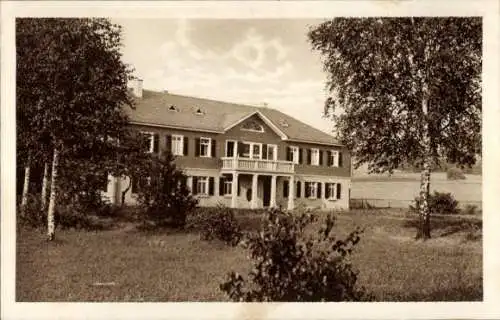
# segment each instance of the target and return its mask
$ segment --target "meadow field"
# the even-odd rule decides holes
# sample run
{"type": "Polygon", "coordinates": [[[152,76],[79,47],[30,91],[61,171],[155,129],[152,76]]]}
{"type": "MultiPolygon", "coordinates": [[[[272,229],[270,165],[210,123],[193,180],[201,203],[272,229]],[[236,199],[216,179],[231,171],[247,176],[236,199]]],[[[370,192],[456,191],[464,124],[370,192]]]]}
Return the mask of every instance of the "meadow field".
{"type": "MultiPolygon", "coordinates": [[[[183,301],[227,301],[228,299],[219,288],[229,271],[235,271],[245,274],[253,267],[248,259],[246,250],[241,247],[230,247],[217,241],[209,242],[200,240],[199,234],[193,231],[168,231],[151,233],[140,231],[128,221],[105,231],[58,230],[55,242],[46,242],[44,232],[20,227],[17,234],[16,301],[148,301],[152,302],[183,301]]],[[[375,301],[482,301],[482,259],[481,218],[477,216],[467,217],[448,217],[434,218],[433,223],[432,239],[424,242],[415,240],[414,217],[409,217],[405,210],[354,210],[337,214],[337,223],[334,230],[341,238],[357,226],[366,228],[352,257],[354,267],[359,270],[359,284],[372,294],[375,301]]],[[[249,231],[255,231],[261,218],[254,213],[236,216],[241,224],[249,231]]]]}
{"type": "MultiPolygon", "coordinates": [[[[392,207],[408,207],[409,202],[418,195],[420,186],[419,181],[420,177],[418,173],[404,173],[398,172],[391,176],[383,175],[354,175],[352,180],[351,195],[351,199],[382,199],[391,200],[392,207]]],[[[445,173],[433,173],[431,176],[431,192],[437,191],[450,193],[460,202],[461,207],[468,204],[475,205],[481,209],[482,193],[482,175],[466,175],[466,180],[447,180],[445,173]]]]}

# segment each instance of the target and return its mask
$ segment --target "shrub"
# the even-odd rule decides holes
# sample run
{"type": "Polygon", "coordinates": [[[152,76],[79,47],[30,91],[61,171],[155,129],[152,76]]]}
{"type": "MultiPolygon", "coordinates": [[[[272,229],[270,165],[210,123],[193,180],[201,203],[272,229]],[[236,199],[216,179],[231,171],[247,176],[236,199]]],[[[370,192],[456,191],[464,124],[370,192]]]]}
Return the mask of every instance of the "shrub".
{"type": "MultiPolygon", "coordinates": [[[[41,210],[41,199],[39,194],[28,194],[28,200],[24,209],[24,214],[18,214],[18,222],[20,225],[27,226],[33,228],[41,228],[47,224],[47,217],[46,213],[41,210]]],[[[18,205],[18,211],[20,208],[18,205]]]]}
{"type": "Polygon", "coordinates": [[[451,167],[447,169],[447,179],[450,180],[462,180],[466,179],[466,178],[462,170],[458,168],[454,167],[451,167]]]}
{"type": "Polygon", "coordinates": [[[249,249],[253,267],[247,280],[235,272],[230,273],[226,282],[222,283],[219,287],[234,301],[250,302],[293,301],[356,301],[368,298],[356,284],[358,274],[353,269],[349,261],[349,256],[355,245],[359,242],[361,230],[357,229],[344,240],[338,240],[331,233],[334,223],[332,216],[328,216],[323,227],[319,230],[316,236],[306,236],[305,231],[306,227],[316,221],[316,216],[304,213],[283,212],[277,209],[267,212],[259,232],[250,233],[243,245],[249,249]]]}
{"type": "Polygon", "coordinates": [[[195,208],[198,202],[191,194],[186,184],[186,176],[179,170],[178,170],[173,162],[174,158],[170,153],[165,153],[163,158],[152,158],[150,163],[145,169],[144,176],[150,178],[144,179],[141,184],[139,179],[135,182],[140,184],[138,192],[138,200],[145,213],[143,222],[148,223],[152,222],[155,226],[171,226],[177,228],[185,228],[187,216],[195,208]]]}
{"type": "MultiPolygon", "coordinates": [[[[453,197],[451,193],[442,193],[435,191],[434,194],[430,194],[428,199],[429,209],[432,214],[457,214],[461,211],[458,206],[458,201],[453,197]]],[[[415,206],[410,205],[409,207],[411,212],[418,213],[420,205],[420,198],[416,196],[415,201],[415,206]]]]}
{"type": "Polygon", "coordinates": [[[222,241],[229,245],[236,246],[242,237],[242,231],[240,226],[235,217],[234,211],[230,208],[220,205],[214,208],[208,208],[205,210],[198,210],[196,214],[192,218],[190,224],[193,227],[200,230],[202,239],[210,241],[211,240],[217,239],[222,241]]]}
{"type": "Polygon", "coordinates": [[[468,215],[475,215],[479,213],[478,208],[476,205],[472,205],[468,204],[463,210],[463,214],[468,215]]]}

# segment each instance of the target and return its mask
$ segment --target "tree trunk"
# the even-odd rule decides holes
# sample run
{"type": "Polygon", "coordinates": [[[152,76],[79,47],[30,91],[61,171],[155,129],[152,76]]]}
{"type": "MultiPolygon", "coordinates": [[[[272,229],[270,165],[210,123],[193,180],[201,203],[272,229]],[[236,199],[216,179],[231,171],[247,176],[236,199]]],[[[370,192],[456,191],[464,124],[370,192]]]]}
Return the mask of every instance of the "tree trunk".
{"type": "Polygon", "coordinates": [[[132,185],[132,179],[131,177],[128,179],[129,181],[127,188],[121,192],[121,204],[119,205],[123,206],[125,202],[125,198],[126,194],[130,189],[132,185]]]}
{"type": "Polygon", "coordinates": [[[419,222],[419,227],[417,232],[416,239],[421,239],[426,240],[431,238],[430,231],[430,217],[429,202],[431,165],[432,160],[431,147],[431,140],[428,122],[428,106],[427,87],[424,83],[423,90],[422,108],[423,118],[422,136],[423,152],[423,160],[421,173],[420,190],[419,222]]]}
{"type": "Polygon", "coordinates": [[[45,211],[47,202],[47,194],[49,174],[49,166],[47,162],[45,162],[44,165],[44,170],[42,186],[41,197],[41,205],[42,211],[45,211]]]}
{"type": "Polygon", "coordinates": [[[50,190],[49,204],[47,217],[48,229],[47,234],[49,242],[50,241],[54,240],[55,234],[55,221],[54,216],[55,212],[56,198],[57,194],[56,193],[57,189],[56,186],[58,169],[59,159],[59,152],[57,148],[54,148],[53,160],[52,165],[52,172],[50,190]]]}
{"type": "Polygon", "coordinates": [[[30,175],[30,168],[31,156],[28,156],[28,159],[25,166],[24,171],[25,171],[24,176],[24,180],[23,187],[21,204],[20,211],[22,216],[24,216],[25,212],[25,210],[28,200],[29,189],[30,175]]]}

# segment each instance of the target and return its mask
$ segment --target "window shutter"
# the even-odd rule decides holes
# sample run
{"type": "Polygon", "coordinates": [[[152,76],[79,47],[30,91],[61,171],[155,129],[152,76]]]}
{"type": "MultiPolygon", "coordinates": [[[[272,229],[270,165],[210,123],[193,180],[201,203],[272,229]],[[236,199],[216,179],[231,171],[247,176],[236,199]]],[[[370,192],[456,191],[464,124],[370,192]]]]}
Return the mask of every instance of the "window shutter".
{"type": "Polygon", "coordinates": [[[337,192],[336,198],[339,199],[341,198],[341,185],[339,182],[336,187],[336,194],[337,192]]]}
{"type": "Polygon", "coordinates": [[[301,183],[302,182],[298,181],[296,183],[296,197],[299,198],[301,197],[301,183]]]}
{"type": "Polygon", "coordinates": [[[159,151],[159,134],[157,133],[156,132],[153,136],[153,153],[158,153],[159,151]]]}
{"type": "Polygon", "coordinates": [[[189,146],[188,137],[184,136],[183,139],[183,155],[186,156],[188,155],[189,146]]]}
{"type": "Polygon", "coordinates": [[[263,144],[262,147],[262,159],[268,159],[267,154],[267,144],[263,144]]]}
{"type": "Polygon", "coordinates": [[[220,196],[224,195],[224,181],[225,181],[224,177],[220,177],[219,180],[219,194],[220,196]]]}
{"type": "Polygon", "coordinates": [[[319,165],[322,166],[323,164],[323,151],[321,150],[319,150],[319,165]]]}
{"type": "Polygon", "coordinates": [[[167,152],[171,152],[172,140],[172,139],[171,135],[166,135],[166,140],[165,138],[166,143],[165,144],[165,148],[167,152]]]}
{"type": "MultiPolygon", "coordinates": [[[[239,196],[241,192],[240,178],[239,180],[238,178],[237,185],[237,196],[239,196]]],[[[233,182],[234,184],[234,181],[233,182]]]]}
{"type": "Polygon", "coordinates": [[[307,164],[310,165],[311,165],[311,149],[307,149],[307,164]]]}
{"type": "Polygon", "coordinates": [[[283,197],[285,197],[285,198],[289,196],[289,182],[288,180],[284,180],[283,187],[283,197]]]}
{"type": "Polygon", "coordinates": [[[292,161],[291,156],[291,149],[290,147],[286,147],[286,160],[288,161],[292,161]]]}
{"type": "Polygon", "coordinates": [[[200,153],[200,138],[196,138],[195,141],[195,156],[198,157],[199,157],[200,153]]]}
{"type": "Polygon", "coordinates": [[[214,177],[209,177],[209,180],[208,193],[211,197],[212,196],[214,195],[214,177]]]}
{"type": "Polygon", "coordinates": [[[331,183],[327,183],[326,185],[325,183],[325,198],[328,199],[331,197],[330,189],[331,183]]]}
{"type": "Polygon", "coordinates": [[[216,156],[216,141],[215,139],[211,139],[211,157],[215,158],[216,156]]]}
{"type": "Polygon", "coordinates": [[[342,152],[339,152],[338,155],[338,166],[341,167],[342,167],[343,163],[342,165],[342,152]]]}
{"type": "Polygon", "coordinates": [[[198,177],[194,176],[192,178],[192,194],[195,195],[197,194],[197,185],[198,177]]]}
{"type": "Polygon", "coordinates": [[[310,198],[310,182],[305,182],[304,187],[304,197],[308,198],[309,196],[310,198]]]}
{"type": "Polygon", "coordinates": [[[332,160],[332,152],[331,150],[327,152],[327,164],[328,166],[332,166],[333,165],[332,160]]]}
{"type": "Polygon", "coordinates": [[[298,149],[299,157],[299,164],[302,164],[303,162],[303,149],[301,148],[298,149]]]}
{"type": "MultiPolygon", "coordinates": [[[[237,142],[238,150],[237,156],[238,154],[238,156],[242,156],[243,152],[243,143],[239,142],[237,142]]],[[[239,192],[238,193],[239,195],[239,192]]]]}
{"type": "Polygon", "coordinates": [[[317,190],[316,188],[317,192],[316,197],[319,199],[321,199],[322,189],[322,183],[319,183],[318,181],[317,186],[317,190]]]}

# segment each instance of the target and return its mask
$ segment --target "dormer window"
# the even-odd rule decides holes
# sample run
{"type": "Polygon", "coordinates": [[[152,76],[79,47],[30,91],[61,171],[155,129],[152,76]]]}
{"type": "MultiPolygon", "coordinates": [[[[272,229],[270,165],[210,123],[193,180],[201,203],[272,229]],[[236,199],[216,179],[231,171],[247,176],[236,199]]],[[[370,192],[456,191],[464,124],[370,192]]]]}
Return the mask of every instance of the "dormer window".
{"type": "Polygon", "coordinates": [[[169,108],[169,111],[179,111],[175,105],[171,105],[169,108]]]}
{"type": "Polygon", "coordinates": [[[283,119],[282,118],[279,122],[279,123],[282,127],[286,127],[285,128],[289,126],[289,124],[283,119]]]}
{"type": "Polygon", "coordinates": [[[264,132],[264,129],[262,125],[256,121],[249,121],[245,123],[244,123],[241,129],[244,130],[249,131],[260,132],[264,132]]]}
{"type": "Polygon", "coordinates": [[[197,114],[195,115],[204,115],[205,114],[202,110],[201,108],[198,108],[195,113],[197,114]]]}

